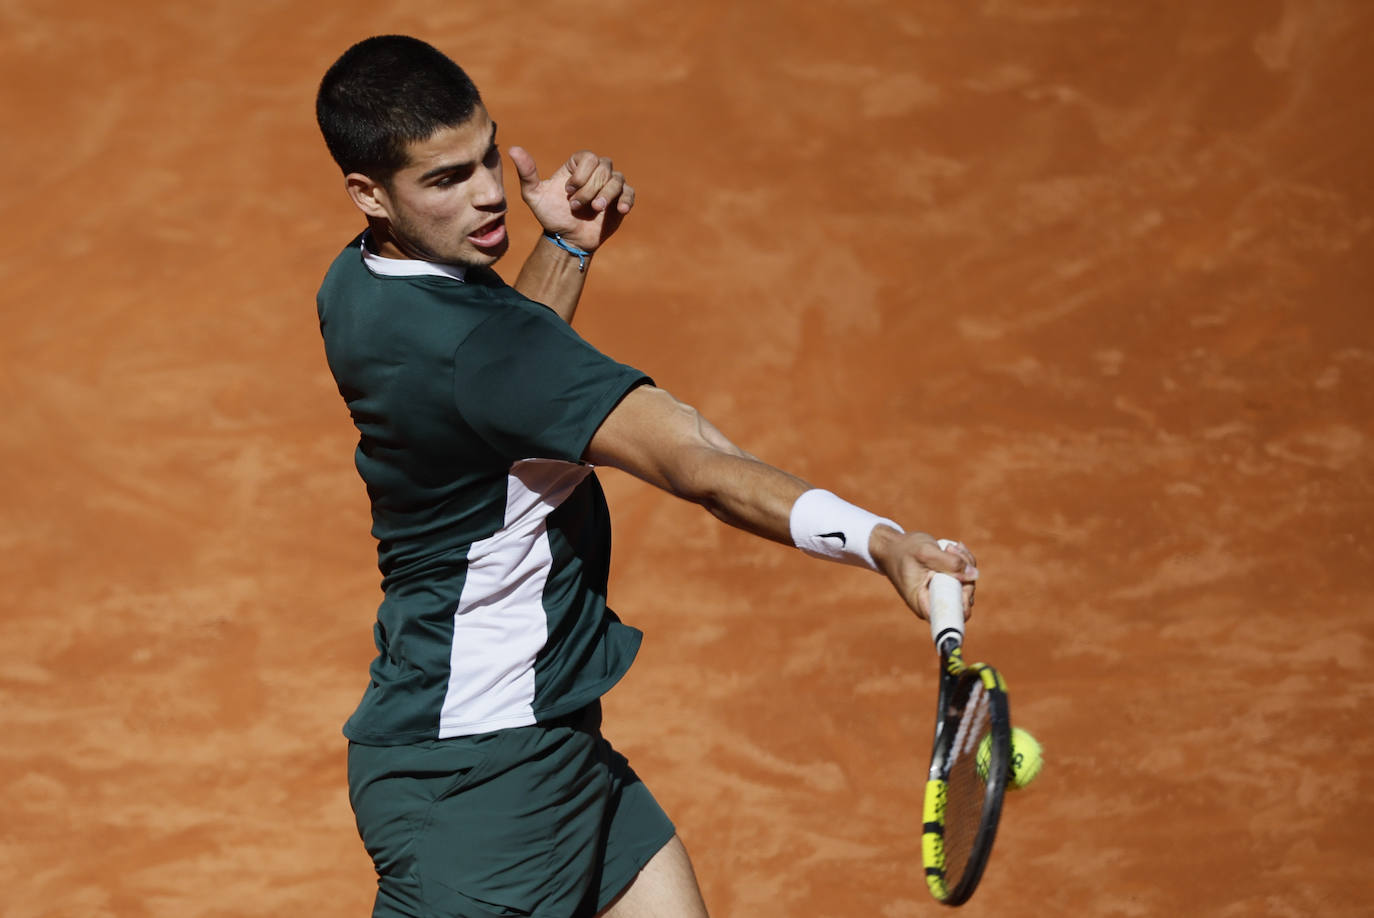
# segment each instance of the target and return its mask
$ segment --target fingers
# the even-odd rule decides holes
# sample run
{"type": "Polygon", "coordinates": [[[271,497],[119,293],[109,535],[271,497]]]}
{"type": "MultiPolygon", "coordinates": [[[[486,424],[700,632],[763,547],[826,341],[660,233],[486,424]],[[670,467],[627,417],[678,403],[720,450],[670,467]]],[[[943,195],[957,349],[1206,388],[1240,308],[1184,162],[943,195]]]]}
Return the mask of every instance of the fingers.
{"type": "Polygon", "coordinates": [[[978,572],[974,556],[963,543],[949,540],[942,540],[934,545],[929,543],[923,544],[920,559],[931,570],[950,574],[965,583],[971,583],[977,580],[978,572]]]}
{"type": "Polygon", "coordinates": [[[565,161],[547,178],[541,179],[533,157],[525,148],[513,146],[507,151],[519,176],[522,198],[545,231],[559,234],[568,242],[589,252],[594,251],[617,230],[622,220],[634,205],[635,192],[609,158],[585,150],[574,154],[565,161]]]}
{"type": "Polygon", "coordinates": [[[960,566],[956,569],[950,571],[963,582],[972,583],[978,579],[978,571],[975,558],[969,549],[962,543],[957,541],[948,544],[944,549],[946,555],[954,555],[960,560],[960,566]]]}
{"type": "Polygon", "coordinates": [[[513,146],[508,149],[508,154],[516,169],[523,193],[533,190],[539,184],[539,173],[533,157],[523,147],[513,146]]]}
{"type": "Polygon", "coordinates": [[[912,532],[905,535],[909,564],[893,566],[894,583],[902,594],[911,597],[907,602],[920,618],[929,618],[929,584],[935,573],[946,573],[952,575],[962,583],[966,619],[971,616],[976,582],[979,576],[975,557],[963,543],[947,541],[938,542],[926,533],[912,532]]]}
{"type": "Polygon", "coordinates": [[[942,540],[940,544],[946,556],[953,556],[958,559],[958,567],[947,571],[961,581],[966,621],[972,616],[976,589],[976,584],[979,574],[973,554],[962,542],[942,540]]]}
{"type": "Polygon", "coordinates": [[[599,156],[589,151],[580,151],[568,159],[564,166],[568,173],[566,185],[570,207],[575,211],[588,206],[595,212],[602,212],[613,206],[618,213],[626,215],[633,206],[635,194],[633,187],[626,183],[624,175],[615,169],[610,157],[599,156]]]}

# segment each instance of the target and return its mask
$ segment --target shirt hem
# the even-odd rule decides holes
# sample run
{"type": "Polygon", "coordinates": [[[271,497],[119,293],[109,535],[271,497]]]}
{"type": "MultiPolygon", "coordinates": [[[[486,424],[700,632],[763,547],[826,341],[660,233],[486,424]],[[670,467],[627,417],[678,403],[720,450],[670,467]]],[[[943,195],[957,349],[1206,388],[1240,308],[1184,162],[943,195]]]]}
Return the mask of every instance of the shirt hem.
{"type": "Polygon", "coordinates": [[[633,643],[628,647],[624,664],[605,681],[597,684],[589,691],[583,691],[561,698],[558,703],[518,717],[495,718],[470,725],[440,723],[432,730],[379,733],[358,729],[351,721],[344,725],[343,734],[350,741],[361,745],[380,746],[395,746],[430,740],[448,739],[532,725],[570,714],[603,697],[625,676],[636,658],[642,642],[642,634],[635,629],[626,629],[635,632],[633,643]],[[462,732],[445,732],[456,728],[462,732]]]}

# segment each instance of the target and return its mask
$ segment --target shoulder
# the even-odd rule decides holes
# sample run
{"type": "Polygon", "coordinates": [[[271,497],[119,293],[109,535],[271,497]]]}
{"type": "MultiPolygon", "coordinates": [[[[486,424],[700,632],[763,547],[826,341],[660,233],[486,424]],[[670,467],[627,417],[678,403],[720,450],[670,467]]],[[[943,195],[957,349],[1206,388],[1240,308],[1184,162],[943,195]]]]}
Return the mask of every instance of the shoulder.
{"type": "MultiPolygon", "coordinates": [[[[333,259],[319,290],[317,303],[322,323],[353,318],[371,317],[389,324],[438,325],[450,330],[455,326],[470,326],[504,296],[509,288],[493,273],[477,278],[478,283],[469,283],[454,277],[419,273],[379,273],[367,264],[361,249],[361,237],[357,237],[333,259]]],[[[520,296],[512,290],[509,295],[520,296]]]]}
{"type": "Polygon", "coordinates": [[[319,292],[319,298],[323,301],[328,292],[342,284],[347,284],[350,276],[363,267],[360,248],[362,233],[355,237],[335,255],[327,270],[319,292]]]}

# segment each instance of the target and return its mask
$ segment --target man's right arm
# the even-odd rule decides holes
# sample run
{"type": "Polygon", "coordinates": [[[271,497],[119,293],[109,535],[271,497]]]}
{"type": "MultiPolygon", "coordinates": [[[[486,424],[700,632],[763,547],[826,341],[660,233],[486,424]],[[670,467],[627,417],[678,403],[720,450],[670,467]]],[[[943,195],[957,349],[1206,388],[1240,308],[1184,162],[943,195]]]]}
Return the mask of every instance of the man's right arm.
{"type": "MultiPolygon", "coordinates": [[[[630,392],[604,420],[583,456],[589,463],[621,469],[680,498],[700,504],[720,520],[773,541],[793,546],[792,512],[800,496],[814,489],[808,482],[761,461],[737,447],[695,409],[661,389],[644,385],[630,392]]],[[[966,604],[971,606],[973,582],[977,575],[973,557],[966,549],[942,550],[931,536],[922,532],[904,532],[881,523],[872,529],[867,548],[877,568],[887,576],[907,604],[921,617],[928,616],[928,583],[931,572],[949,572],[965,582],[966,604]]]]}

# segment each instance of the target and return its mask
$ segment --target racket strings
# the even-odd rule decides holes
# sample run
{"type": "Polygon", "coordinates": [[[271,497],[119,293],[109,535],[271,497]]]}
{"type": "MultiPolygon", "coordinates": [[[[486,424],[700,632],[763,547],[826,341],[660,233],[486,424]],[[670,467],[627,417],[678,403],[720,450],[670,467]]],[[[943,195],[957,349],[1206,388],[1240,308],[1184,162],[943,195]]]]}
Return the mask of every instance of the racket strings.
{"type": "Polygon", "coordinates": [[[964,754],[973,755],[976,742],[980,739],[979,731],[984,728],[987,718],[987,706],[983,701],[984,690],[981,682],[976,682],[973,686],[964,708],[963,716],[959,718],[957,732],[951,747],[951,762],[955,762],[964,754]]]}
{"type": "Polygon", "coordinates": [[[988,694],[976,683],[957,721],[956,735],[951,747],[944,826],[944,843],[946,862],[946,874],[951,884],[958,882],[965,872],[975,845],[982,820],[986,789],[986,762],[980,770],[977,752],[984,738],[988,736],[991,723],[988,694]]]}

